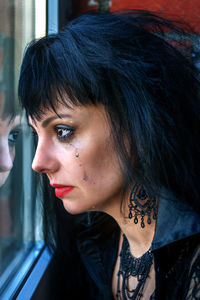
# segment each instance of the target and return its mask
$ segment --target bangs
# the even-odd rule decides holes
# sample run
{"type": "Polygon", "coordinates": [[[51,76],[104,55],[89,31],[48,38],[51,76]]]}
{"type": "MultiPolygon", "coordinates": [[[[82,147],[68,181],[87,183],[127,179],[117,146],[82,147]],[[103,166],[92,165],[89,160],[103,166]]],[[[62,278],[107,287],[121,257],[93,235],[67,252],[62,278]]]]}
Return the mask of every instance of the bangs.
{"type": "Polygon", "coordinates": [[[11,122],[12,122],[16,116],[21,115],[22,115],[22,112],[21,107],[18,106],[16,102],[13,101],[13,96],[11,102],[11,97],[10,95],[6,95],[5,101],[0,99],[0,119],[4,120],[8,119],[10,123],[11,122]]]}
{"type": "MultiPolygon", "coordinates": [[[[67,108],[76,105],[98,104],[98,97],[92,95],[99,93],[96,91],[92,91],[91,86],[94,89],[98,86],[94,81],[90,70],[86,70],[84,75],[82,71],[85,67],[85,66],[80,69],[80,64],[72,55],[76,57],[76,49],[72,49],[74,45],[69,41],[64,44],[59,38],[53,35],[45,37],[37,41],[32,41],[26,50],[21,68],[18,90],[19,99],[22,106],[26,110],[26,114],[32,118],[40,119],[45,110],[52,110],[56,112],[56,107],[58,103],[64,104],[67,108]]],[[[71,37],[66,37],[67,41],[71,37]]]]}

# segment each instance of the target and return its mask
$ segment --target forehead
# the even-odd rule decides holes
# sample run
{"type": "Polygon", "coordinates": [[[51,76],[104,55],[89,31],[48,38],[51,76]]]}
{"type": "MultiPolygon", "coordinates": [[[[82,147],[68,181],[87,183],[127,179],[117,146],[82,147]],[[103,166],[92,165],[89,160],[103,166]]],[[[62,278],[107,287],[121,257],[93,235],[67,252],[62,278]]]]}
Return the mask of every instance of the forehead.
{"type": "Polygon", "coordinates": [[[0,118],[0,134],[5,134],[7,133],[13,128],[20,124],[21,124],[21,116],[18,115],[13,118],[12,119],[9,115],[8,117],[4,119],[0,118]]]}
{"type": "Polygon", "coordinates": [[[76,121],[78,122],[89,121],[95,118],[96,118],[97,122],[100,118],[103,122],[107,120],[106,112],[104,106],[101,104],[95,105],[91,104],[85,105],[73,105],[67,106],[61,103],[58,103],[55,107],[55,109],[49,108],[43,109],[40,118],[36,119],[29,116],[28,117],[28,121],[30,125],[35,126],[37,127],[38,125],[44,127],[48,126],[48,124],[57,119],[68,119],[68,121],[76,121]]]}

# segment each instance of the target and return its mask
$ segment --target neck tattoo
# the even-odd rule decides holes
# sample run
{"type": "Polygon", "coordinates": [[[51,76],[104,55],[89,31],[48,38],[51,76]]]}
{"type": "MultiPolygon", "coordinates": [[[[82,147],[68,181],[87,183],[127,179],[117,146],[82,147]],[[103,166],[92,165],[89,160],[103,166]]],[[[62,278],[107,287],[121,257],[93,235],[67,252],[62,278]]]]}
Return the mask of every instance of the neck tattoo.
{"type": "Polygon", "coordinates": [[[119,270],[117,276],[118,276],[117,287],[117,292],[116,296],[117,300],[121,300],[130,299],[132,300],[137,299],[141,299],[146,280],[149,274],[153,261],[153,255],[150,249],[140,257],[136,258],[131,254],[129,244],[127,239],[125,235],[123,235],[122,249],[120,255],[120,265],[119,270]],[[129,286],[129,280],[131,276],[135,276],[138,281],[137,285],[135,289],[131,289],[129,286]],[[119,289],[121,285],[121,290],[119,289]]]}

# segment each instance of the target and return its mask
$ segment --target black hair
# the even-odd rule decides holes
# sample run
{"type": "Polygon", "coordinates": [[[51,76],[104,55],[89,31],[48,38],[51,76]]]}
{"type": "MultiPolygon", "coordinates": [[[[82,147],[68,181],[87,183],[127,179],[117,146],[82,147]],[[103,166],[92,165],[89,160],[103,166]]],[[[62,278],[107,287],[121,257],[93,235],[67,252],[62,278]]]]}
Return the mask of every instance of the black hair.
{"type": "Polygon", "coordinates": [[[3,57],[1,71],[2,75],[1,73],[2,78],[0,81],[0,93],[2,93],[2,99],[0,99],[0,117],[2,120],[9,119],[10,123],[17,116],[15,115],[20,115],[21,111],[18,102],[14,101],[15,96],[14,89],[14,67],[13,69],[14,61],[14,39],[11,37],[5,36],[1,34],[0,33],[1,45],[3,53],[3,57]]]}
{"type": "Polygon", "coordinates": [[[147,190],[156,195],[163,187],[172,191],[179,200],[187,203],[200,213],[199,198],[200,193],[199,176],[200,167],[199,163],[200,109],[198,72],[190,57],[190,53],[177,40],[175,44],[165,38],[171,33],[180,35],[184,34],[184,28],[151,12],[134,10],[122,13],[92,14],[85,14],[69,22],[65,28],[57,34],[53,34],[30,43],[23,58],[19,83],[19,98],[28,115],[39,120],[45,108],[56,110],[56,105],[59,100],[67,105],[103,104],[108,115],[114,140],[124,174],[125,180],[125,187],[131,187],[134,180],[144,185],[147,190]],[[127,138],[129,143],[128,150],[126,143],[127,138]],[[65,99],[66,93],[70,100],[65,99]]]}

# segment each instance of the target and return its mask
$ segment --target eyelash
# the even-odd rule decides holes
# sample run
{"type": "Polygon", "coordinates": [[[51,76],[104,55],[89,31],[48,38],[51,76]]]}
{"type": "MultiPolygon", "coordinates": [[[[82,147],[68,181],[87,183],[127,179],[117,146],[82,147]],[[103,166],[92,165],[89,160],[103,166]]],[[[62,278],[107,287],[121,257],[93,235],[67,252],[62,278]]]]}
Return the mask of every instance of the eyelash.
{"type": "Polygon", "coordinates": [[[63,141],[63,142],[67,141],[71,138],[74,133],[74,131],[75,131],[73,127],[65,125],[57,125],[56,127],[55,125],[55,130],[57,137],[59,141],[63,141]],[[63,132],[64,131],[66,132],[64,136],[62,136],[63,132]]]}
{"type": "Polygon", "coordinates": [[[9,133],[8,141],[10,146],[14,146],[18,137],[18,136],[20,132],[19,130],[14,130],[9,133]]]}
{"type": "Polygon", "coordinates": [[[33,139],[34,146],[37,147],[38,141],[38,137],[37,132],[33,129],[31,127],[31,132],[33,139]]]}
{"type": "MultiPolygon", "coordinates": [[[[66,142],[67,141],[71,138],[74,133],[75,129],[73,127],[65,125],[56,125],[54,129],[55,132],[58,140],[62,142],[66,142]],[[66,131],[67,132],[64,137],[63,135],[62,137],[62,131],[66,131]]],[[[35,144],[37,145],[38,140],[38,136],[36,131],[33,128],[32,130],[32,134],[35,144]]]]}

